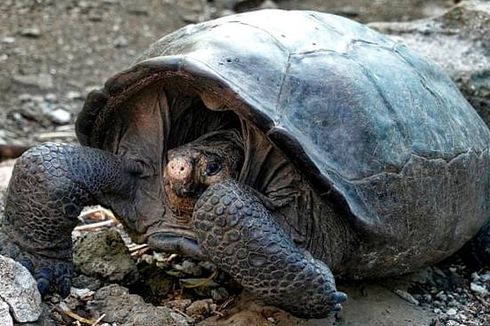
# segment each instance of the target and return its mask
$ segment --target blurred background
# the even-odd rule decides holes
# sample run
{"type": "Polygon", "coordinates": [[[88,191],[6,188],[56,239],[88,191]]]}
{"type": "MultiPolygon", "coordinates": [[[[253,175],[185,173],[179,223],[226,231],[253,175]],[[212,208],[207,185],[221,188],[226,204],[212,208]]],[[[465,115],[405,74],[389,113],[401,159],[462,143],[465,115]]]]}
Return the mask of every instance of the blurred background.
{"type": "Polygon", "coordinates": [[[305,9],[324,11],[345,16],[362,22],[385,21],[405,21],[437,15],[460,1],[454,0],[257,0],[83,0],[78,1],[32,0],[1,0],[0,8],[0,144],[30,145],[46,141],[74,141],[73,123],[87,93],[92,89],[100,87],[106,79],[127,66],[137,54],[143,51],[150,43],[184,25],[235,13],[264,8],[305,9]]]}

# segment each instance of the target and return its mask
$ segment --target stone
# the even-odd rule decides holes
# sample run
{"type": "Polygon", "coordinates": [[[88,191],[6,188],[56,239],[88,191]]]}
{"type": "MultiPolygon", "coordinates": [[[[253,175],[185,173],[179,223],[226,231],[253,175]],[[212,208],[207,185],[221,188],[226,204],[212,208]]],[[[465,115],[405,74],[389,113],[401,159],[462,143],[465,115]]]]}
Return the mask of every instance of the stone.
{"type": "Polygon", "coordinates": [[[42,34],[41,35],[41,30],[37,27],[29,27],[31,28],[26,28],[21,31],[20,34],[23,36],[33,38],[39,38],[42,34]]]}
{"type": "Polygon", "coordinates": [[[172,316],[172,311],[165,307],[158,307],[145,303],[141,297],[133,294],[129,294],[129,290],[118,285],[113,284],[99,289],[95,294],[93,300],[88,302],[88,305],[94,314],[100,315],[105,314],[101,322],[120,325],[146,325],[150,326],[169,325],[184,325],[177,322],[172,316]]]}
{"type": "Polygon", "coordinates": [[[490,126],[490,47],[490,2],[478,1],[464,1],[441,15],[433,18],[400,23],[371,23],[369,26],[383,33],[388,34],[394,39],[407,45],[412,49],[435,62],[453,79],[467,99],[475,108],[486,123],[490,126]]]}
{"type": "Polygon", "coordinates": [[[83,99],[83,97],[80,92],[74,91],[68,91],[65,96],[70,100],[79,100],[83,99]]]}
{"type": "Polygon", "coordinates": [[[206,299],[202,300],[194,301],[191,305],[187,307],[186,312],[186,313],[192,317],[197,316],[207,316],[213,309],[212,304],[213,306],[213,303],[211,299],[206,299]]]}
{"type": "Polygon", "coordinates": [[[488,295],[489,293],[489,292],[485,286],[478,285],[477,283],[473,282],[470,284],[470,288],[472,291],[481,295],[488,295]]]}
{"type": "Polygon", "coordinates": [[[114,46],[117,48],[126,48],[128,45],[128,41],[125,37],[121,35],[122,36],[118,36],[114,41],[114,46]]]}
{"type": "Polygon", "coordinates": [[[138,272],[135,263],[131,257],[129,251],[119,233],[113,229],[98,232],[86,234],[75,243],[74,248],[73,261],[76,269],[89,276],[98,277],[111,281],[131,281],[136,279],[138,272]]]}
{"type": "Polygon", "coordinates": [[[94,291],[98,289],[102,286],[102,282],[99,279],[82,274],[79,275],[72,279],[72,285],[73,287],[82,288],[86,288],[90,290],[94,291]]]}
{"type": "Polygon", "coordinates": [[[490,281],[490,272],[489,272],[482,274],[480,277],[480,281],[485,283],[490,281]]]}
{"type": "Polygon", "coordinates": [[[42,312],[41,303],[41,296],[37,288],[37,283],[27,269],[20,264],[9,258],[0,255],[0,299],[10,307],[10,312],[15,320],[22,323],[31,322],[38,320],[42,312]]]}
{"type": "Polygon", "coordinates": [[[42,90],[48,90],[54,87],[53,77],[50,74],[42,73],[37,75],[14,75],[12,78],[13,82],[25,86],[38,88],[42,90]]]}
{"type": "Polygon", "coordinates": [[[457,314],[457,310],[453,308],[451,308],[447,310],[446,313],[449,316],[453,316],[457,314]]]}
{"type": "Polygon", "coordinates": [[[11,44],[15,43],[16,39],[13,37],[5,36],[0,39],[0,43],[7,44],[11,44]]]}
{"type": "Polygon", "coordinates": [[[5,326],[13,326],[13,320],[10,314],[9,309],[9,305],[1,299],[0,300],[0,325],[5,326]]]}
{"type": "Polygon", "coordinates": [[[413,304],[418,305],[419,305],[419,301],[414,298],[411,294],[406,291],[398,289],[395,289],[394,292],[396,294],[401,298],[413,304]]]}
{"type": "Polygon", "coordinates": [[[177,300],[173,300],[166,302],[166,306],[172,309],[176,309],[180,311],[185,311],[185,309],[191,305],[192,301],[189,299],[175,299],[177,300]]]}
{"type": "Polygon", "coordinates": [[[188,275],[196,276],[200,276],[202,273],[201,267],[195,263],[189,260],[185,260],[180,264],[174,264],[172,267],[188,275]]]}
{"type": "Polygon", "coordinates": [[[61,108],[57,108],[57,109],[50,111],[47,112],[46,115],[52,122],[58,125],[65,125],[70,123],[72,117],[71,113],[61,108]]]}

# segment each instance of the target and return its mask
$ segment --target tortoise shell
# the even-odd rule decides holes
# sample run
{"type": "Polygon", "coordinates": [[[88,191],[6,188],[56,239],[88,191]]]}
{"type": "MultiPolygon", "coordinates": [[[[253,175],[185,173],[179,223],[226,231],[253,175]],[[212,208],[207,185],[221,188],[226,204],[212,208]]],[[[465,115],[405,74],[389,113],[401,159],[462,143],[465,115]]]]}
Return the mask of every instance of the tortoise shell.
{"type": "MultiPolygon", "coordinates": [[[[322,196],[352,220],[356,226],[372,235],[404,239],[410,235],[405,231],[427,219],[422,235],[431,238],[434,232],[457,232],[462,228],[457,242],[465,241],[474,235],[488,215],[488,158],[489,130],[448,77],[435,66],[404,46],[360,24],[338,16],[310,11],[263,10],[235,15],[184,27],[158,40],[126,70],[109,79],[103,89],[90,94],[77,122],[77,135],[82,144],[125,154],[120,145],[125,130],[136,124],[146,125],[130,132],[144,137],[133,137],[131,142],[141,141],[141,148],[128,154],[135,156],[149,156],[149,152],[156,151],[160,154],[151,160],[159,161],[166,145],[147,144],[150,137],[165,137],[180,130],[193,128],[189,120],[201,118],[195,115],[177,128],[149,127],[151,121],[165,119],[165,115],[151,115],[145,107],[155,108],[155,99],[140,104],[141,94],[158,93],[164,80],[180,85],[179,89],[191,89],[200,96],[206,108],[216,112],[231,112],[260,131],[295,164],[322,196]]],[[[454,251],[457,246],[448,245],[437,250],[454,251]]]]}

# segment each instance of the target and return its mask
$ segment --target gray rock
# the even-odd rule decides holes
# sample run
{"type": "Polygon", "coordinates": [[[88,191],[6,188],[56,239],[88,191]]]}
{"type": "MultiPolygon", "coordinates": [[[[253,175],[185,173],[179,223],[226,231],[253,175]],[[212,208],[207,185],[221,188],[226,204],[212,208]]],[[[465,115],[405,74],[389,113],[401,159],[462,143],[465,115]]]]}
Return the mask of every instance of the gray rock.
{"type": "Polygon", "coordinates": [[[13,326],[13,320],[9,312],[9,305],[1,299],[0,300],[0,325],[5,326],[13,326]]]}
{"type": "Polygon", "coordinates": [[[10,308],[10,310],[14,319],[19,322],[32,322],[38,320],[42,312],[41,303],[41,296],[37,289],[37,285],[34,279],[26,268],[13,260],[4,256],[0,256],[0,297],[10,308]]]}
{"type": "Polygon", "coordinates": [[[451,308],[447,310],[446,313],[449,316],[453,316],[457,314],[457,310],[453,308],[451,308]]]}
{"type": "Polygon", "coordinates": [[[48,90],[53,88],[54,84],[52,76],[49,74],[42,73],[37,75],[13,75],[12,80],[16,83],[25,86],[38,88],[42,90],[48,90]]]}
{"type": "Polygon", "coordinates": [[[371,23],[369,26],[391,36],[396,40],[401,42],[440,65],[445,72],[454,80],[462,92],[479,113],[487,124],[490,125],[490,2],[484,1],[465,1],[441,15],[430,19],[426,19],[403,23],[371,23]]]}
{"type": "Polygon", "coordinates": [[[185,260],[180,264],[174,264],[172,267],[177,270],[181,271],[185,274],[195,276],[201,276],[202,272],[201,267],[195,263],[189,260],[185,260]]]}
{"type": "Polygon", "coordinates": [[[480,281],[485,282],[485,283],[490,281],[490,272],[488,272],[486,273],[481,275],[480,277],[480,281]]]}
{"type": "Polygon", "coordinates": [[[102,286],[102,282],[99,279],[82,274],[72,279],[72,285],[73,287],[82,288],[87,288],[93,291],[97,290],[98,289],[102,286]]]}
{"type": "Polygon", "coordinates": [[[217,306],[213,303],[211,299],[204,299],[202,300],[194,301],[192,304],[187,307],[186,312],[189,316],[194,317],[205,317],[211,314],[211,312],[215,310],[217,306]]]}
{"type": "Polygon", "coordinates": [[[395,289],[394,292],[397,295],[401,298],[413,304],[418,305],[419,305],[419,301],[414,298],[411,294],[406,291],[399,289],[395,289]]]}
{"type": "Polygon", "coordinates": [[[5,36],[0,39],[0,43],[7,44],[11,44],[15,43],[15,38],[13,37],[5,36]]]}
{"type": "Polygon", "coordinates": [[[35,27],[26,28],[24,29],[19,33],[23,36],[33,38],[38,38],[42,35],[40,30],[39,28],[34,26],[35,27]]]}
{"type": "Polygon", "coordinates": [[[108,323],[125,326],[134,325],[186,325],[180,320],[175,320],[170,309],[163,307],[158,307],[145,303],[143,299],[138,295],[130,294],[127,289],[118,285],[109,285],[98,290],[94,295],[94,299],[88,303],[94,314],[106,314],[102,321],[108,323]]]}
{"type": "Polygon", "coordinates": [[[122,36],[118,36],[114,41],[114,46],[117,48],[126,48],[128,45],[128,41],[125,37],[121,35],[122,36]]]}
{"type": "Polygon", "coordinates": [[[70,100],[79,100],[83,99],[83,97],[80,92],[76,91],[68,91],[65,96],[70,100]]]}
{"type": "Polygon", "coordinates": [[[52,111],[48,111],[46,114],[49,119],[54,123],[58,125],[65,125],[70,123],[71,121],[71,117],[72,117],[71,113],[61,108],[58,108],[52,111]]]}
{"type": "Polygon", "coordinates": [[[136,279],[138,273],[135,263],[131,257],[129,251],[117,230],[111,229],[95,233],[90,233],[85,235],[76,242],[74,248],[73,260],[76,269],[87,275],[97,277],[101,277],[110,281],[131,281],[136,279]]]}
{"type": "Polygon", "coordinates": [[[226,289],[227,288],[221,287],[218,288],[210,290],[210,294],[213,300],[217,302],[221,302],[229,298],[230,296],[230,295],[226,289]]]}
{"type": "Polygon", "coordinates": [[[485,286],[482,286],[477,284],[473,282],[470,284],[470,288],[472,291],[481,295],[488,295],[489,293],[489,292],[485,286]]]}

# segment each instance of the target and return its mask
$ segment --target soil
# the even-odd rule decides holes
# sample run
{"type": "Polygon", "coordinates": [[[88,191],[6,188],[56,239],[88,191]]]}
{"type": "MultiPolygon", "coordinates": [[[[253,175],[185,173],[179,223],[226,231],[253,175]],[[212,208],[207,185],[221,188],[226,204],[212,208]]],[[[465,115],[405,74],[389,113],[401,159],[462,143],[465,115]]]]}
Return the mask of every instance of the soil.
{"type": "MultiPolygon", "coordinates": [[[[63,1],[47,0],[2,0],[0,6],[0,144],[34,145],[46,141],[76,142],[73,124],[87,93],[92,89],[100,87],[106,79],[125,67],[152,42],[164,35],[188,23],[197,22],[238,11],[254,9],[258,6],[328,11],[364,22],[381,21],[406,21],[438,14],[458,1],[388,0],[331,0],[234,1],[202,0],[100,0],[63,1]]],[[[358,283],[340,283],[339,288],[349,293],[350,299],[341,314],[323,321],[305,321],[297,319],[277,309],[260,305],[243,294],[202,324],[207,325],[255,325],[324,325],[330,323],[338,325],[488,325],[490,312],[488,296],[472,290],[472,283],[486,287],[490,283],[480,275],[487,275],[488,270],[476,271],[467,266],[457,256],[433,268],[425,269],[422,279],[419,274],[396,279],[358,283]]],[[[0,164],[0,215],[2,210],[2,196],[13,161],[0,164]]]]}

